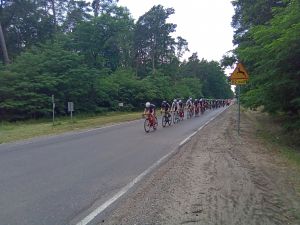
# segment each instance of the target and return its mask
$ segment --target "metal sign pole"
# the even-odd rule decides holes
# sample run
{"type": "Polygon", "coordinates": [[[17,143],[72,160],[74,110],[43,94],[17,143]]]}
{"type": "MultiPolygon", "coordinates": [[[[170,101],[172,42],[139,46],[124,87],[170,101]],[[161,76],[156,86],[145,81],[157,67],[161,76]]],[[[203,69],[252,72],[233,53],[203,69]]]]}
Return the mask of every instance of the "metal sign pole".
{"type": "Polygon", "coordinates": [[[238,135],[240,135],[240,85],[238,85],[238,135]]]}
{"type": "Polygon", "coordinates": [[[55,108],[54,95],[52,95],[52,118],[53,126],[54,126],[55,112],[55,108]]]}
{"type": "Polygon", "coordinates": [[[233,85],[238,85],[236,86],[237,90],[237,94],[238,108],[238,135],[240,135],[240,85],[245,85],[249,79],[249,76],[245,68],[242,63],[238,63],[235,68],[233,72],[230,77],[231,83],[233,85]]]}
{"type": "Polygon", "coordinates": [[[73,115],[74,107],[74,103],[72,102],[68,102],[68,112],[70,112],[71,122],[73,119],[73,115]]]}

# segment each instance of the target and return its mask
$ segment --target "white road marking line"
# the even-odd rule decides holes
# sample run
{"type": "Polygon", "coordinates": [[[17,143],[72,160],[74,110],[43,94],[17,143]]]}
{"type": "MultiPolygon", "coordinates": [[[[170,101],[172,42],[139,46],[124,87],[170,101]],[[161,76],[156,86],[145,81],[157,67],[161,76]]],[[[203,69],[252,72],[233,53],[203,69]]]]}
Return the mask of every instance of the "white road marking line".
{"type": "MultiPolygon", "coordinates": [[[[90,222],[112,204],[116,201],[122,196],[127,193],[130,189],[131,188],[140,181],[153,170],[157,167],[167,158],[174,153],[177,149],[176,148],[161,158],[157,161],[151,166],[149,168],[139,175],[137,177],[124,187],[111,198],[104,203],[98,207],[88,215],[81,220],[75,225],[86,225],[90,222]]],[[[183,145],[187,142],[199,131],[203,128],[210,122],[223,112],[224,110],[223,111],[219,113],[215,116],[209,120],[196,131],[194,132],[186,138],[181,142],[180,141],[179,147],[183,145]]],[[[131,121],[129,122],[134,122],[132,121],[131,121]]]]}
{"type": "Polygon", "coordinates": [[[212,121],[219,115],[226,110],[223,110],[217,114],[206,122],[200,127],[198,128],[196,132],[193,133],[186,138],[181,142],[180,141],[179,147],[180,147],[185,144],[192,139],[190,138],[192,137],[198,132],[202,129],[208,124],[212,121]]]}
{"type": "Polygon", "coordinates": [[[179,147],[180,147],[185,144],[185,143],[189,141],[189,137],[188,137],[185,139],[181,142],[180,141],[179,147]]]}
{"type": "Polygon", "coordinates": [[[128,192],[130,188],[131,188],[137,183],[140,181],[148,174],[160,164],[167,158],[177,150],[178,149],[174,149],[174,150],[164,156],[157,161],[151,166],[146,170],[138,176],[128,184],[124,187],[111,198],[104,203],[98,207],[92,212],[83,219],[76,224],[77,225],[86,225],[90,222],[98,215],[102,212],[108,207],[122,196],[128,192]]]}

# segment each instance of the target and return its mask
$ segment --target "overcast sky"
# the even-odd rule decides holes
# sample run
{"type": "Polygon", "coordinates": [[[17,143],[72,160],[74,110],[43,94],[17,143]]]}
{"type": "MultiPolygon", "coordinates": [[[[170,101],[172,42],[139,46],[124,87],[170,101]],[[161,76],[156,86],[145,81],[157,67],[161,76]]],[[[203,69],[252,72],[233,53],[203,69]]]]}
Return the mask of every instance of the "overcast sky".
{"type": "Polygon", "coordinates": [[[175,36],[181,36],[187,40],[189,44],[190,53],[184,56],[186,58],[191,55],[192,52],[197,52],[200,59],[204,58],[208,60],[214,60],[219,61],[225,53],[233,48],[232,42],[233,34],[233,30],[230,24],[234,11],[234,10],[231,4],[231,0],[119,0],[119,5],[126,6],[130,11],[134,19],[136,20],[153,6],[160,4],[166,7],[171,7],[175,9],[175,13],[170,18],[169,22],[177,24],[177,27],[175,36]]]}

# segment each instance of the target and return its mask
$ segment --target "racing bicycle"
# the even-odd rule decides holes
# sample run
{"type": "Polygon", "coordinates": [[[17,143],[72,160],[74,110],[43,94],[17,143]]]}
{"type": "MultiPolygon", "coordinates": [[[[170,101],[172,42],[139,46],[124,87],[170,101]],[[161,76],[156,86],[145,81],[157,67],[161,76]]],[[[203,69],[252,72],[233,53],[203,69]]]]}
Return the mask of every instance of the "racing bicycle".
{"type": "Polygon", "coordinates": [[[157,129],[158,124],[157,119],[157,117],[152,115],[153,114],[148,113],[147,114],[143,114],[143,116],[146,116],[144,123],[144,129],[147,134],[152,128],[153,131],[157,129]]]}
{"type": "Polygon", "coordinates": [[[167,111],[168,112],[164,111],[163,113],[162,120],[162,126],[165,127],[166,127],[167,124],[170,126],[172,122],[172,118],[171,114],[167,111]]]}
{"type": "Polygon", "coordinates": [[[178,111],[177,110],[173,112],[173,121],[174,125],[175,123],[179,123],[180,119],[180,117],[178,111]]]}

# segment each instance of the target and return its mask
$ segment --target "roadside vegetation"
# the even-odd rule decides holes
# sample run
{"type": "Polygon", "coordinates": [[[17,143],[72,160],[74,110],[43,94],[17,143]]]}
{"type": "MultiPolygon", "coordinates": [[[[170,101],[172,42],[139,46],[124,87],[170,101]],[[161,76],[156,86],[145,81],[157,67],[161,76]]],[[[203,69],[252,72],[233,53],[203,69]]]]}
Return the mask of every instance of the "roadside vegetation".
{"type": "Polygon", "coordinates": [[[268,147],[276,151],[286,158],[291,163],[296,165],[300,171],[300,133],[295,133],[297,132],[291,133],[287,132],[283,125],[285,120],[276,116],[272,116],[265,113],[260,110],[255,111],[249,110],[244,109],[244,114],[250,118],[255,119],[256,131],[256,135],[258,139],[263,139],[268,147]]]}
{"type": "Polygon", "coordinates": [[[84,113],[102,113],[108,111],[118,111],[118,103],[124,103],[123,111],[139,110],[147,100],[159,105],[163,99],[170,100],[175,97],[186,98],[190,96],[197,98],[203,97],[210,98],[231,98],[233,94],[227,81],[224,70],[218,62],[198,58],[197,53],[192,53],[188,60],[181,61],[183,54],[188,51],[188,42],[182,37],[172,37],[177,25],[166,21],[176,12],[171,8],[165,8],[160,5],[154,6],[135,22],[127,8],[119,7],[116,0],[96,0],[92,1],[76,0],[45,0],[41,1],[0,1],[0,12],[1,25],[6,43],[2,43],[2,50],[6,45],[7,53],[0,56],[5,65],[0,67],[0,121],[17,121],[30,119],[51,118],[52,110],[52,95],[54,95],[55,107],[55,114],[59,116],[68,115],[67,102],[73,102],[75,111],[77,115],[84,113]]]}
{"type": "Polygon", "coordinates": [[[241,101],[244,106],[253,109],[261,108],[275,118],[275,121],[281,121],[282,133],[286,133],[286,135],[278,135],[289,142],[299,142],[300,122],[300,41],[300,2],[297,0],[287,0],[283,1],[269,0],[234,0],[233,4],[235,11],[232,21],[232,25],[235,30],[234,39],[234,43],[237,47],[223,58],[222,64],[230,66],[237,61],[242,62],[250,75],[249,84],[241,86],[241,101]]]}
{"type": "MultiPolygon", "coordinates": [[[[264,148],[268,149],[270,155],[275,155],[281,158],[285,168],[288,168],[290,181],[294,186],[295,190],[299,196],[300,192],[300,184],[299,180],[300,166],[300,131],[287,132],[284,126],[286,122],[284,118],[278,116],[274,116],[262,111],[261,108],[255,111],[251,110],[243,109],[245,115],[252,123],[256,130],[255,132],[256,138],[262,141],[264,148]]],[[[249,130],[244,130],[247,132],[249,130]]],[[[300,217],[297,218],[300,219],[300,217]]]]}
{"type": "Polygon", "coordinates": [[[29,120],[25,121],[11,122],[2,122],[0,125],[0,143],[6,143],[20,140],[29,139],[35,137],[49,135],[53,135],[71,131],[78,131],[80,130],[96,128],[121,122],[131,121],[137,119],[141,119],[142,112],[111,112],[100,115],[87,115],[75,116],[72,121],[69,117],[59,117],[55,119],[54,123],[48,119],[29,120]]]}

